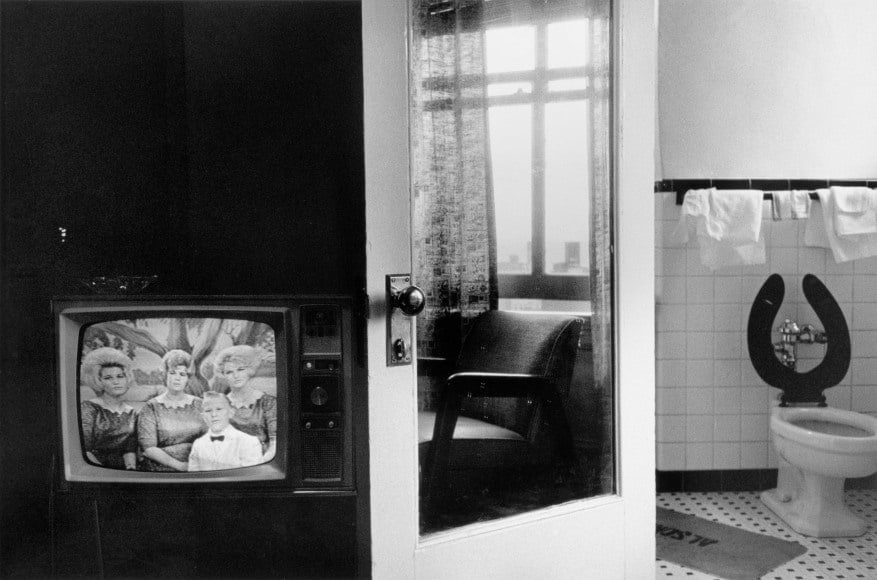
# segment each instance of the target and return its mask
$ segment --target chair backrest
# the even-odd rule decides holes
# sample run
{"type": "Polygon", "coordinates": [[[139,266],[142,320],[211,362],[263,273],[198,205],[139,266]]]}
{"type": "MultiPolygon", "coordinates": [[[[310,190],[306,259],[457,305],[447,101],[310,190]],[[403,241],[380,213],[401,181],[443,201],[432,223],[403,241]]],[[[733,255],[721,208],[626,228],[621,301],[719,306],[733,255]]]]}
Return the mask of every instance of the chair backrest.
{"type": "MultiPolygon", "coordinates": [[[[453,372],[472,372],[530,374],[544,378],[552,384],[554,393],[562,399],[568,394],[579,343],[585,321],[576,315],[501,311],[486,311],[476,318],[464,339],[453,372]]],[[[526,436],[532,428],[533,415],[538,411],[539,402],[507,398],[473,398],[463,400],[461,414],[491,422],[513,430],[526,436]]]]}

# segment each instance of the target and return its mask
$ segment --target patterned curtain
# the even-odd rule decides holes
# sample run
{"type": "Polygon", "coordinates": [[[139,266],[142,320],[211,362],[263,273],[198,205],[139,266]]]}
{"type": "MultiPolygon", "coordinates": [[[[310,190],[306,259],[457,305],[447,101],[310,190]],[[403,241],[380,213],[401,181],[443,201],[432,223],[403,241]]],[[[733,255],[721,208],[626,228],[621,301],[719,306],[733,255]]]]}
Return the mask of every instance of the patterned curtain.
{"type": "Polygon", "coordinates": [[[591,56],[593,96],[590,100],[591,126],[591,186],[590,209],[591,220],[590,237],[590,259],[591,335],[593,355],[593,373],[594,385],[598,392],[606,394],[602,399],[603,408],[600,416],[604,418],[604,432],[600,479],[600,489],[607,491],[612,489],[614,478],[614,456],[613,415],[614,403],[611,394],[615,392],[613,386],[612,295],[612,282],[613,278],[611,245],[613,237],[612,216],[611,112],[612,94],[610,89],[611,71],[611,3],[607,0],[591,1],[591,56]]]}
{"type": "Polygon", "coordinates": [[[471,320],[484,310],[496,308],[498,301],[496,241],[486,102],[484,27],[476,24],[481,11],[476,7],[455,6],[450,3],[421,0],[413,2],[411,73],[412,175],[414,198],[414,279],[427,293],[427,306],[418,318],[418,358],[447,358],[455,355],[460,338],[471,320]]]}

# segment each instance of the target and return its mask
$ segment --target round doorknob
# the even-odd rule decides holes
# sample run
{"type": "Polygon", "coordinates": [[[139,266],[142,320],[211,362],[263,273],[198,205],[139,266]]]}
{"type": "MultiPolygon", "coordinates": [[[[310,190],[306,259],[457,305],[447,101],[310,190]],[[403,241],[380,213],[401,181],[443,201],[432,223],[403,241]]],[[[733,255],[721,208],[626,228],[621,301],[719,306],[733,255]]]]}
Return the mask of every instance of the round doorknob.
{"type": "Polygon", "coordinates": [[[405,316],[415,316],[421,312],[424,308],[426,303],[426,296],[422,289],[416,286],[412,285],[402,290],[396,297],[394,306],[399,308],[405,316]]]}

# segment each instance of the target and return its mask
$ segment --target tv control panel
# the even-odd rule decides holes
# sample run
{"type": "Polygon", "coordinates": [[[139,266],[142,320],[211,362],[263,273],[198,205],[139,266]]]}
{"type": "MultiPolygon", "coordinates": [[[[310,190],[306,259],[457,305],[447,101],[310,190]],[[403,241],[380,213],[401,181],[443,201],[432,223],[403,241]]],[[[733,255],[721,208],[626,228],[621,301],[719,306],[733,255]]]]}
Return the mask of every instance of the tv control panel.
{"type": "Polygon", "coordinates": [[[338,304],[305,304],[300,307],[300,343],[299,363],[298,428],[301,456],[301,480],[303,485],[318,487],[352,484],[352,459],[353,455],[350,418],[351,357],[350,352],[350,313],[338,304]]]}

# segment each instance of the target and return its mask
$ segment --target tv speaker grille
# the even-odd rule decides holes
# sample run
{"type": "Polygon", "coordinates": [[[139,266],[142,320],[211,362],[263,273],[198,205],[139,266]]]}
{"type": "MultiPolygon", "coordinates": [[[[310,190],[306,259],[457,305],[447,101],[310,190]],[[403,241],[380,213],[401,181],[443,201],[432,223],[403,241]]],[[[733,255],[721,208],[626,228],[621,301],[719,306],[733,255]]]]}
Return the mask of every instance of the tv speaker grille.
{"type": "Polygon", "coordinates": [[[342,478],[342,460],[343,454],[341,433],[328,431],[304,433],[302,442],[303,446],[302,475],[305,480],[325,480],[330,479],[337,480],[342,478]]]}

